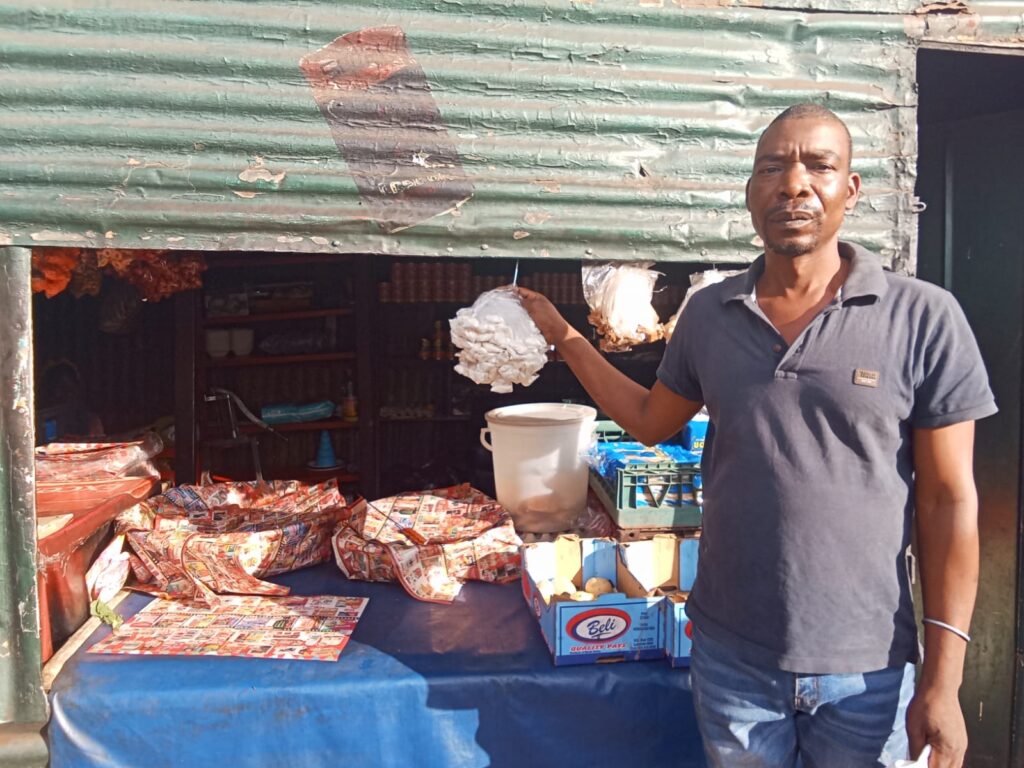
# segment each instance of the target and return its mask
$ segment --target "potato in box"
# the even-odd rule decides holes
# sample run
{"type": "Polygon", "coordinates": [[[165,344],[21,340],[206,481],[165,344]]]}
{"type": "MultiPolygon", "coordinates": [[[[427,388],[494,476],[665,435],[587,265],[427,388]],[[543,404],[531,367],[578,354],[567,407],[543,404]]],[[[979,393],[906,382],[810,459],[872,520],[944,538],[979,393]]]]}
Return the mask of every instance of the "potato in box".
{"type": "Polygon", "coordinates": [[[680,538],[673,535],[659,535],[649,540],[620,543],[620,557],[623,567],[619,583],[621,588],[635,594],[643,594],[662,599],[661,608],[664,613],[665,631],[664,651],[673,667],[689,666],[692,646],[692,624],[686,613],[686,602],[695,581],[699,546],[699,534],[680,538]]]}
{"type": "Polygon", "coordinates": [[[635,580],[621,579],[623,568],[616,542],[608,539],[582,539],[578,536],[564,535],[551,542],[528,544],[522,548],[524,597],[540,624],[541,630],[556,665],[663,658],[665,613],[660,606],[665,597],[645,595],[635,580]]]}

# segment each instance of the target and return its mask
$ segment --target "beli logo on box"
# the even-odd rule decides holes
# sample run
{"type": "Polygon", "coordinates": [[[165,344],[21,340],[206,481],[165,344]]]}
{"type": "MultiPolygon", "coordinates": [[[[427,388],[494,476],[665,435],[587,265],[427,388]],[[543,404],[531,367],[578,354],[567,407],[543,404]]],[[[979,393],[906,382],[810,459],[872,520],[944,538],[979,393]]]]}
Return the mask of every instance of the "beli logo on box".
{"type": "Polygon", "coordinates": [[[603,643],[611,641],[620,637],[627,632],[631,624],[629,615],[622,611],[609,608],[601,608],[584,612],[573,618],[567,626],[567,630],[571,636],[583,642],[594,643],[603,643]]]}

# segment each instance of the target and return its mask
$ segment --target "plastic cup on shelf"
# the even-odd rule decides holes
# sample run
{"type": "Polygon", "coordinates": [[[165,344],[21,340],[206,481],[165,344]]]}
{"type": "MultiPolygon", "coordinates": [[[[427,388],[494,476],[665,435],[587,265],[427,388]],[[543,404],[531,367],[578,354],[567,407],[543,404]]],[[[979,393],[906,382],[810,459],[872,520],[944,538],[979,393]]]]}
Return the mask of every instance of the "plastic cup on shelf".
{"type": "Polygon", "coordinates": [[[237,356],[246,356],[252,353],[254,342],[254,332],[252,328],[236,328],[230,330],[230,348],[232,353],[237,356]]]}
{"type": "Polygon", "coordinates": [[[231,350],[231,335],[229,331],[225,329],[208,329],[205,334],[205,344],[207,353],[210,357],[217,358],[225,357],[231,350]]]}

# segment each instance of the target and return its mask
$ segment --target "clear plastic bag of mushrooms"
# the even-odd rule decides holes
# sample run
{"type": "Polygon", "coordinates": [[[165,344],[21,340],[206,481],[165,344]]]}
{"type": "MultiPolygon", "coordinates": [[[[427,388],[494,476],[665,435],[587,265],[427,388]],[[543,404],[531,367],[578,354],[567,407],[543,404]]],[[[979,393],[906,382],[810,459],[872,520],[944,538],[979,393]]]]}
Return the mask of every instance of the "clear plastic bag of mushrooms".
{"type": "Polygon", "coordinates": [[[528,386],[535,381],[540,370],[547,361],[547,344],[539,330],[523,307],[514,287],[502,287],[482,293],[471,306],[459,310],[450,322],[450,331],[453,344],[459,348],[456,371],[478,384],[490,385],[492,393],[510,393],[515,385],[528,386]]]}

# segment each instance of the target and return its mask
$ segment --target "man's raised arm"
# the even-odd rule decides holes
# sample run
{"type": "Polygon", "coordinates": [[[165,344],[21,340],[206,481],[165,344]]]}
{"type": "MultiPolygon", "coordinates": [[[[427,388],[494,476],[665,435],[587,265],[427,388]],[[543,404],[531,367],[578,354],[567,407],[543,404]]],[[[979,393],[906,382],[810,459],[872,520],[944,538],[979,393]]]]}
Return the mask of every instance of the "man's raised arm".
{"type": "Polygon", "coordinates": [[[652,445],[673,435],[701,409],[703,403],[691,401],[678,395],[657,381],[650,391],[618,370],[574,328],[568,323],[546,297],[529,289],[518,288],[523,305],[549,344],[553,344],[585,389],[601,409],[628,433],[645,444],[652,445]]]}

